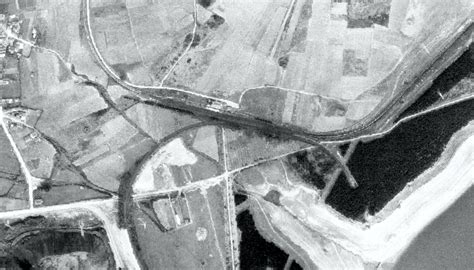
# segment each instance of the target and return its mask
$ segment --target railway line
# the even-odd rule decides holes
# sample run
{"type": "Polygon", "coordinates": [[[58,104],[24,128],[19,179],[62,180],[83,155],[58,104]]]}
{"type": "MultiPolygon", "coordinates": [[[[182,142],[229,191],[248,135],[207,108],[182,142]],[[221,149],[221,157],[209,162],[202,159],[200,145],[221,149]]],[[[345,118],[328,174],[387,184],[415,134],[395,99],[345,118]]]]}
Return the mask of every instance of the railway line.
{"type": "Polygon", "coordinates": [[[442,44],[439,54],[432,57],[429,63],[421,74],[418,74],[412,82],[402,84],[405,89],[374,111],[354,125],[344,129],[327,132],[321,132],[311,133],[297,126],[281,125],[249,114],[239,109],[239,104],[226,100],[204,95],[187,90],[169,87],[147,86],[136,85],[121,79],[107,63],[101,54],[93,36],[91,23],[90,0],[83,0],[82,8],[85,18],[83,22],[91,52],[98,63],[107,75],[124,88],[138,96],[140,100],[147,103],[188,112],[200,117],[222,120],[230,126],[255,128],[269,134],[302,141],[310,144],[325,143],[343,143],[362,140],[369,140],[380,136],[383,131],[390,129],[391,122],[429,88],[432,82],[439,74],[456,60],[471,45],[474,28],[471,18],[467,19],[459,25],[458,29],[452,33],[449,39],[442,44]],[[213,104],[219,104],[219,109],[213,106],[213,104]]]}

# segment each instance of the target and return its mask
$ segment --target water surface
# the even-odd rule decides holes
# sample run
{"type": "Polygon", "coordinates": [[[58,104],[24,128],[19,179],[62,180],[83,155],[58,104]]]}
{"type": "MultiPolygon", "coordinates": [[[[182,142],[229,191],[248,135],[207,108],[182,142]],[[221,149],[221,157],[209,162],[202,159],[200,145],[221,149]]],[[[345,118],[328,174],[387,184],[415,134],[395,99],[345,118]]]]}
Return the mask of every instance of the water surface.
{"type": "Polygon", "coordinates": [[[393,269],[398,270],[421,270],[425,269],[434,270],[440,269],[461,270],[474,269],[474,188],[471,188],[461,197],[446,211],[422,231],[401,257],[393,269]]]}

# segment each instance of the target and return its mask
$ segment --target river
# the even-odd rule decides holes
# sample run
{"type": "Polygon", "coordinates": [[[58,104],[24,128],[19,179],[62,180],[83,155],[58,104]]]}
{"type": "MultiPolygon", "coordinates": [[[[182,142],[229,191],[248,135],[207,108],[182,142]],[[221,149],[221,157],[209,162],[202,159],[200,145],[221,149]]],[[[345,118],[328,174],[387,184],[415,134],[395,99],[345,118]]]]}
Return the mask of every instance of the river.
{"type": "Polygon", "coordinates": [[[474,45],[471,45],[469,49],[465,52],[449,67],[438,77],[434,81],[432,86],[405,111],[401,114],[399,119],[406,117],[421,111],[425,110],[434,104],[441,101],[451,89],[452,89],[463,79],[474,75],[474,67],[473,63],[474,59],[474,45]]]}
{"type": "Polygon", "coordinates": [[[288,255],[271,242],[267,242],[259,233],[255,226],[252,216],[248,210],[246,210],[239,214],[237,218],[238,227],[241,232],[240,253],[240,267],[242,270],[263,269],[283,269],[288,258],[288,255]]]}
{"type": "MultiPolygon", "coordinates": [[[[437,161],[453,134],[474,119],[474,100],[471,99],[430,113],[413,119],[400,125],[389,134],[379,139],[366,143],[359,143],[349,161],[348,166],[360,186],[356,189],[351,189],[341,175],[327,199],[328,204],[348,217],[358,220],[363,220],[364,213],[374,214],[379,211],[398,193],[404,188],[407,183],[413,180],[437,161]]],[[[466,56],[462,56],[439,77],[451,81],[459,81],[466,73],[466,56]]],[[[428,92],[439,91],[444,92],[448,91],[452,84],[443,80],[436,80],[428,92]]],[[[407,111],[417,111],[427,105],[423,102],[413,104],[407,111]]]]}
{"type": "Polygon", "coordinates": [[[470,188],[465,194],[421,232],[400,258],[393,269],[395,270],[442,269],[450,269],[454,270],[461,269],[473,269],[474,263],[474,258],[473,254],[474,246],[474,229],[472,222],[474,219],[474,188],[470,188]]]}

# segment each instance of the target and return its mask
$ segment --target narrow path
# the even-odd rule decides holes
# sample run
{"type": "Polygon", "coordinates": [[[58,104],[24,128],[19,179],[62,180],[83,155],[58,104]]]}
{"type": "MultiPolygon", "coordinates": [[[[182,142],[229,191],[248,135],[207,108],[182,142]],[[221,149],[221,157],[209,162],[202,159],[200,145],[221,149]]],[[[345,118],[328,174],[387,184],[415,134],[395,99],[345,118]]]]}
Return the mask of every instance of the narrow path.
{"type": "Polygon", "coordinates": [[[291,0],[291,1],[290,5],[289,5],[286,13],[281,25],[276,39],[272,47],[271,53],[270,54],[270,58],[272,58],[274,57],[277,50],[286,25],[291,18],[295,7],[295,5],[298,0],[291,0]]]}
{"type": "Polygon", "coordinates": [[[233,201],[233,183],[232,178],[229,174],[227,160],[227,146],[225,134],[225,130],[226,129],[222,128],[222,148],[224,160],[224,168],[225,174],[224,178],[225,182],[225,192],[227,208],[227,218],[229,238],[231,261],[231,266],[232,270],[235,270],[236,266],[236,261],[234,255],[234,238],[235,240],[234,234],[236,225],[235,204],[233,201]]]}
{"type": "Polygon", "coordinates": [[[78,174],[84,179],[85,183],[84,185],[100,193],[110,195],[116,194],[116,192],[108,190],[97,185],[88,179],[88,178],[84,171],[79,167],[73,164],[72,160],[70,159],[69,154],[60,144],[53,139],[48,136],[37,129],[13,117],[3,114],[3,119],[7,119],[10,121],[23,126],[27,128],[31,129],[38,133],[40,137],[41,137],[50,144],[51,144],[57,153],[63,156],[66,160],[68,164],[74,172],[78,174]]]}
{"type": "Polygon", "coordinates": [[[291,267],[294,261],[293,257],[290,255],[287,260],[287,262],[286,262],[283,270],[290,270],[291,267]]]}
{"type": "Polygon", "coordinates": [[[444,108],[449,107],[462,102],[474,99],[474,94],[466,96],[447,102],[438,105],[417,113],[408,116],[401,119],[395,123],[385,130],[378,132],[360,136],[349,139],[342,140],[324,141],[324,143],[331,144],[335,144],[350,143],[356,141],[368,141],[376,139],[384,136],[391,132],[399,126],[404,123],[416,118],[430,113],[444,108]]]}
{"type": "MultiPolygon", "coordinates": [[[[173,102],[173,98],[164,96],[148,98],[152,100],[159,98],[162,102],[165,100],[174,106],[179,107],[191,112],[196,110],[212,117],[220,117],[235,124],[238,124],[260,128],[273,128],[275,133],[279,131],[284,134],[291,135],[292,138],[313,143],[321,142],[330,143],[341,143],[356,140],[370,139],[381,134],[379,133],[364,135],[358,135],[365,133],[369,127],[380,122],[385,117],[387,112],[399,104],[402,97],[408,91],[405,91],[381,110],[374,112],[356,124],[348,128],[331,132],[325,132],[311,133],[307,131],[301,130],[297,132],[286,127],[282,127],[278,125],[244,117],[240,114],[235,114],[228,111],[217,110],[213,110],[207,106],[203,106],[191,105],[185,102],[178,104],[173,102]]],[[[182,89],[170,87],[157,87],[138,85],[122,80],[105,61],[98,48],[92,32],[90,5],[90,0],[84,0],[85,4],[83,7],[86,16],[85,27],[91,50],[102,69],[113,79],[124,88],[139,95],[143,95],[142,91],[159,90],[175,91],[188,94],[197,97],[203,98],[208,101],[221,103],[232,111],[239,110],[239,104],[225,99],[213,97],[182,89]]],[[[453,40],[445,44],[448,51],[444,54],[452,53],[449,49],[463,41],[471,25],[471,21],[463,21],[460,25],[459,30],[453,33],[453,40]]],[[[430,73],[427,79],[413,82],[412,86],[423,82],[423,87],[429,79],[435,75],[430,73]]]]}
{"type": "MultiPolygon", "coordinates": [[[[84,84],[91,86],[95,89],[96,89],[99,94],[106,104],[118,112],[120,116],[121,116],[133,127],[143,136],[152,140],[156,143],[159,143],[155,139],[129,117],[128,116],[125,111],[117,107],[117,105],[112,99],[109,93],[104,86],[100,85],[100,84],[89,79],[87,76],[83,75],[87,80],[84,84]]],[[[77,75],[79,74],[74,73],[77,75]]]]}
{"type": "Polygon", "coordinates": [[[87,33],[87,37],[91,48],[91,50],[99,64],[106,73],[119,84],[126,89],[140,95],[140,92],[136,90],[171,90],[188,94],[196,96],[207,99],[218,101],[230,107],[235,108],[239,108],[239,105],[234,102],[209,96],[178,88],[170,87],[137,85],[126,81],[121,80],[114,70],[109,66],[99,50],[93,35],[91,20],[90,0],[84,0],[85,4],[84,6],[86,19],[85,22],[85,29],[87,33]]]}
{"type": "Polygon", "coordinates": [[[193,27],[192,38],[190,42],[186,48],[180,56],[175,62],[167,73],[163,78],[159,86],[160,87],[164,87],[165,82],[176,67],[182,60],[187,54],[193,45],[194,41],[195,41],[197,28],[198,27],[197,18],[198,14],[197,13],[197,5],[196,0],[194,0],[193,3],[193,9],[194,7],[193,13],[194,25],[193,27]]]}
{"type": "Polygon", "coordinates": [[[138,42],[135,34],[134,27],[133,22],[132,24],[132,19],[129,7],[125,7],[127,11],[128,20],[130,27],[131,36],[134,42],[134,45],[136,49],[141,61],[141,65],[144,67],[146,67],[145,63],[145,59],[138,45],[138,42]]]}
{"type": "Polygon", "coordinates": [[[225,175],[219,175],[219,176],[203,180],[197,182],[193,182],[187,185],[182,186],[177,188],[163,190],[159,190],[134,194],[132,196],[133,200],[141,200],[160,195],[164,195],[174,193],[181,193],[188,192],[196,190],[204,190],[214,186],[218,185],[224,181],[226,181],[225,175]]]}
{"type": "Polygon", "coordinates": [[[215,223],[213,218],[211,208],[209,204],[209,200],[207,194],[207,190],[201,190],[201,194],[202,194],[206,202],[206,205],[210,219],[210,220],[212,227],[213,233],[215,240],[215,244],[218,251],[222,266],[224,270],[226,269],[226,261],[225,259],[222,251],[219,244],[219,240],[217,235],[217,231],[215,227],[215,223]]]}
{"type": "MultiPolygon", "coordinates": [[[[323,190],[321,197],[321,201],[324,203],[332,190],[340,174],[344,170],[341,168],[337,168],[334,172],[330,177],[328,182],[323,190]]],[[[346,166],[347,170],[349,170],[346,164],[349,161],[350,157],[353,153],[358,143],[358,141],[355,141],[351,142],[349,147],[345,154],[341,159],[341,160],[344,164],[346,166]]],[[[341,153],[337,152],[338,156],[339,155],[341,153]]]]}
{"type": "Polygon", "coordinates": [[[3,107],[0,106],[0,117],[1,125],[5,134],[7,137],[20,165],[25,177],[28,187],[28,196],[29,208],[32,209],[34,208],[34,197],[33,192],[36,187],[38,183],[38,180],[32,176],[19,150],[9,130],[4,116],[3,107]]]}

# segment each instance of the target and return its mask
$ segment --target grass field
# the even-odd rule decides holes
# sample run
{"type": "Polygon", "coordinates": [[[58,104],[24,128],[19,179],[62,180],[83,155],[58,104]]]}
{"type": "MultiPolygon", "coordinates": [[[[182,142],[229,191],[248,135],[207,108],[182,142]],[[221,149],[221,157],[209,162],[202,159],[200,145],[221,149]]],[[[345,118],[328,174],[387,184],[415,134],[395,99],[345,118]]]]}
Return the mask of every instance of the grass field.
{"type": "Polygon", "coordinates": [[[188,125],[199,123],[199,120],[187,114],[155,106],[140,103],[133,106],[126,111],[127,116],[141,128],[148,133],[151,137],[157,141],[188,125]]]}
{"type": "Polygon", "coordinates": [[[56,151],[52,145],[50,144],[36,132],[32,129],[21,125],[16,125],[10,129],[10,131],[21,154],[32,176],[45,179],[50,177],[54,166],[53,162],[56,151]]]}
{"type": "Polygon", "coordinates": [[[215,160],[215,161],[219,161],[219,147],[217,142],[216,133],[217,131],[215,126],[204,126],[206,127],[199,128],[194,138],[193,145],[192,145],[194,149],[202,153],[215,160]]]}
{"type": "MultiPolygon", "coordinates": [[[[309,132],[324,132],[344,129],[362,120],[386,104],[405,88],[415,77],[424,70],[454,32],[469,16],[469,0],[460,0],[448,5],[444,2],[423,0],[414,4],[407,0],[334,2],[330,0],[301,0],[225,1],[199,5],[194,10],[189,0],[174,2],[166,1],[150,4],[138,1],[135,5],[117,4],[122,15],[113,20],[111,12],[103,23],[118,23],[117,31],[127,33],[127,40],[120,40],[122,54],[114,52],[121,57],[129,57],[119,61],[137,66],[131,67],[127,78],[138,83],[172,86],[240,103],[240,110],[255,117],[278,124],[300,127],[309,132]],[[156,14],[172,10],[176,11],[162,16],[150,14],[157,9],[156,14]],[[153,63],[148,66],[136,55],[137,50],[142,58],[153,63]],[[191,16],[192,12],[197,12],[195,27],[191,16]],[[172,16],[183,19],[178,25],[172,16]],[[131,50],[130,55],[124,54],[124,50],[131,50]]],[[[115,56],[106,56],[112,52],[104,51],[105,57],[114,63],[115,56]]]]}
{"type": "Polygon", "coordinates": [[[152,152],[156,145],[151,139],[147,139],[140,135],[137,135],[126,144],[121,145],[119,149],[95,160],[93,162],[89,162],[83,169],[89,180],[102,187],[108,190],[117,191],[122,177],[126,177],[133,174],[133,170],[135,170],[138,162],[149,153],[152,152]]]}
{"type": "Polygon", "coordinates": [[[20,164],[6,135],[2,128],[0,131],[0,185],[1,191],[0,199],[2,207],[0,207],[0,212],[23,209],[28,207],[28,196],[26,180],[25,180],[23,172],[21,171],[20,164]]]}
{"type": "Polygon", "coordinates": [[[282,140],[261,135],[253,131],[245,130],[233,130],[225,129],[225,137],[227,153],[226,157],[229,169],[234,169],[246,166],[247,165],[283,154],[307,147],[307,145],[300,142],[289,140],[282,140]]]}
{"type": "MultiPolygon", "coordinates": [[[[167,232],[163,232],[157,227],[153,223],[147,215],[135,208],[133,216],[134,225],[137,235],[140,248],[140,254],[148,268],[170,269],[213,269],[224,268],[225,264],[220,242],[218,242],[224,239],[217,238],[216,229],[222,230],[222,225],[216,226],[223,223],[223,218],[210,212],[211,207],[223,208],[223,205],[213,205],[209,206],[210,202],[205,194],[199,191],[195,191],[186,193],[191,217],[191,223],[181,228],[167,232]],[[162,248],[165,246],[173,248],[162,248]]],[[[219,202],[219,200],[212,199],[213,202],[219,202]]]]}
{"type": "Polygon", "coordinates": [[[108,195],[96,191],[90,188],[84,186],[74,185],[64,185],[60,186],[55,186],[51,187],[48,191],[42,190],[34,190],[35,207],[48,206],[71,203],[74,202],[88,200],[93,199],[106,198],[110,197],[108,195]]]}
{"type": "Polygon", "coordinates": [[[60,130],[66,127],[72,122],[88,115],[106,108],[107,106],[94,88],[75,83],[70,76],[64,80],[60,79],[62,71],[68,73],[54,55],[46,53],[33,53],[29,59],[25,59],[22,68],[23,73],[30,74],[34,76],[22,76],[22,105],[29,108],[42,110],[42,115],[35,127],[53,138],[58,136],[60,130]]]}

